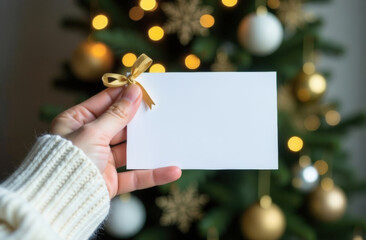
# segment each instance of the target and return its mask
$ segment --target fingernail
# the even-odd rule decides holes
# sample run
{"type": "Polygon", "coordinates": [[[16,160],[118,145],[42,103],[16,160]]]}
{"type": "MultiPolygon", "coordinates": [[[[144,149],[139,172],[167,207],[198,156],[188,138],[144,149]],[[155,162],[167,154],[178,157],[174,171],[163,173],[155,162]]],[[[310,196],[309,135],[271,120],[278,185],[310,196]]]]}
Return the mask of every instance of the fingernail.
{"type": "Polygon", "coordinates": [[[127,100],[132,103],[136,101],[141,93],[141,91],[140,87],[134,84],[130,84],[124,92],[122,98],[126,100],[127,100]]]}

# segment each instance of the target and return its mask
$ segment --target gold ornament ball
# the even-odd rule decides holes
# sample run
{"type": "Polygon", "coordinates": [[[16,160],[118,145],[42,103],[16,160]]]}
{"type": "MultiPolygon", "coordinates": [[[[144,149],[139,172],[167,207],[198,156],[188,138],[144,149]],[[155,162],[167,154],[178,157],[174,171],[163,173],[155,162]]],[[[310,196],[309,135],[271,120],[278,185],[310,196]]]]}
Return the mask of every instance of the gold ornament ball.
{"type": "Polygon", "coordinates": [[[309,197],[309,209],[313,216],[319,220],[326,222],[336,221],[341,218],[344,214],[346,210],[347,206],[347,199],[345,194],[342,189],[341,189],[335,185],[329,188],[325,188],[321,186],[315,189],[309,197]]]}
{"type": "Polygon", "coordinates": [[[113,67],[113,54],[111,50],[104,43],[100,42],[87,41],[79,45],[76,50],[75,50],[71,59],[71,68],[74,73],[82,80],[87,81],[98,79],[105,73],[110,71],[113,67]]]}
{"type": "Polygon", "coordinates": [[[304,72],[300,72],[295,78],[293,81],[294,82],[293,89],[294,94],[297,100],[304,103],[310,102],[314,102],[321,98],[324,94],[326,90],[327,85],[325,79],[321,74],[317,73],[308,74],[304,72]]]}
{"type": "Polygon", "coordinates": [[[271,203],[269,206],[263,207],[258,203],[255,203],[246,210],[242,216],[241,223],[241,228],[243,235],[249,239],[254,240],[275,240],[280,238],[283,234],[285,229],[286,223],[285,217],[281,209],[275,204],[271,203]]]}

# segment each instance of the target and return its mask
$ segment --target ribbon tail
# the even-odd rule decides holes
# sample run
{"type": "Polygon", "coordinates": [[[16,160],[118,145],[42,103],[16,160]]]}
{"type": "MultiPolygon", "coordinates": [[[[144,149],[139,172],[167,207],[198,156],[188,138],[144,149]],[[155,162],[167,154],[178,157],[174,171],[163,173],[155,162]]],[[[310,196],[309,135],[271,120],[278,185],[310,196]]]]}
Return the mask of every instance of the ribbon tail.
{"type": "Polygon", "coordinates": [[[152,109],[152,105],[155,105],[154,101],[151,98],[147,92],[144,88],[140,83],[136,81],[135,83],[141,88],[143,96],[143,99],[146,104],[149,108],[150,109],[152,109]]]}

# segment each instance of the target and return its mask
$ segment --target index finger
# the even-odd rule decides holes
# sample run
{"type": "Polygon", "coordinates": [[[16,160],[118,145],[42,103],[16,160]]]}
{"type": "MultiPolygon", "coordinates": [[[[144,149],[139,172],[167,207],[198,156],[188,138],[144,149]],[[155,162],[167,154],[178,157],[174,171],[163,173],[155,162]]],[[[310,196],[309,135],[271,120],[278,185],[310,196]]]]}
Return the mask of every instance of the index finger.
{"type": "Polygon", "coordinates": [[[91,113],[94,117],[94,119],[90,119],[89,120],[84,122],[89,122],[93,120],[98,117],[107,110],[109,106],[113,104],[118,97],[122,94],[125,88],[123,87],[120,87],[116,88],[108,88],[100,92],[92,97],[77,105],[75,107],[81,106],[91,113]]]}

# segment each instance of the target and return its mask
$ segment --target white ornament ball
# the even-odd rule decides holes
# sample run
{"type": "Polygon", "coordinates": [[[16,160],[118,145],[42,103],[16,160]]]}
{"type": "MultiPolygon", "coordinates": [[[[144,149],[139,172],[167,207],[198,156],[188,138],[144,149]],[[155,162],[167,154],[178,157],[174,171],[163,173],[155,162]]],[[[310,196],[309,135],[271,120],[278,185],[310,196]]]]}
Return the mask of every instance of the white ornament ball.
{"type": "Polygon", "coordinates": [[[111,201],[111,205],[109,215],[106,221],[105,226],[106,231],[111,235],[118,238],[128,238],[133,236],[141,230],[145,222],[146,218],[146,212],[144,207],[141,201],[136,197],[132,195],[128,194],[129,195],[121,195],[116,197],[111,201]]]}
{"type": "Polygon", "coordinates": [[[283,29],[281,24],[277,17],[267,11],[266,13],[252,13],[247,16],[240,22],[238,30],[238,37],[239,43],[251,53],[255,55],[262,56],[268,55],[274,52],[280,45],[282,41],[283,37],[283,29]]]}
{"type": "Polygon", "coordinates": [[[319,182],[319,174],[317,170],[314,166],[310,165],[303,167],[299,166],[301,165],[296,165],[294,169],[294,176],[292,182],[293,186],[303,192],[309,192],[318,186],[319,182]]]}

